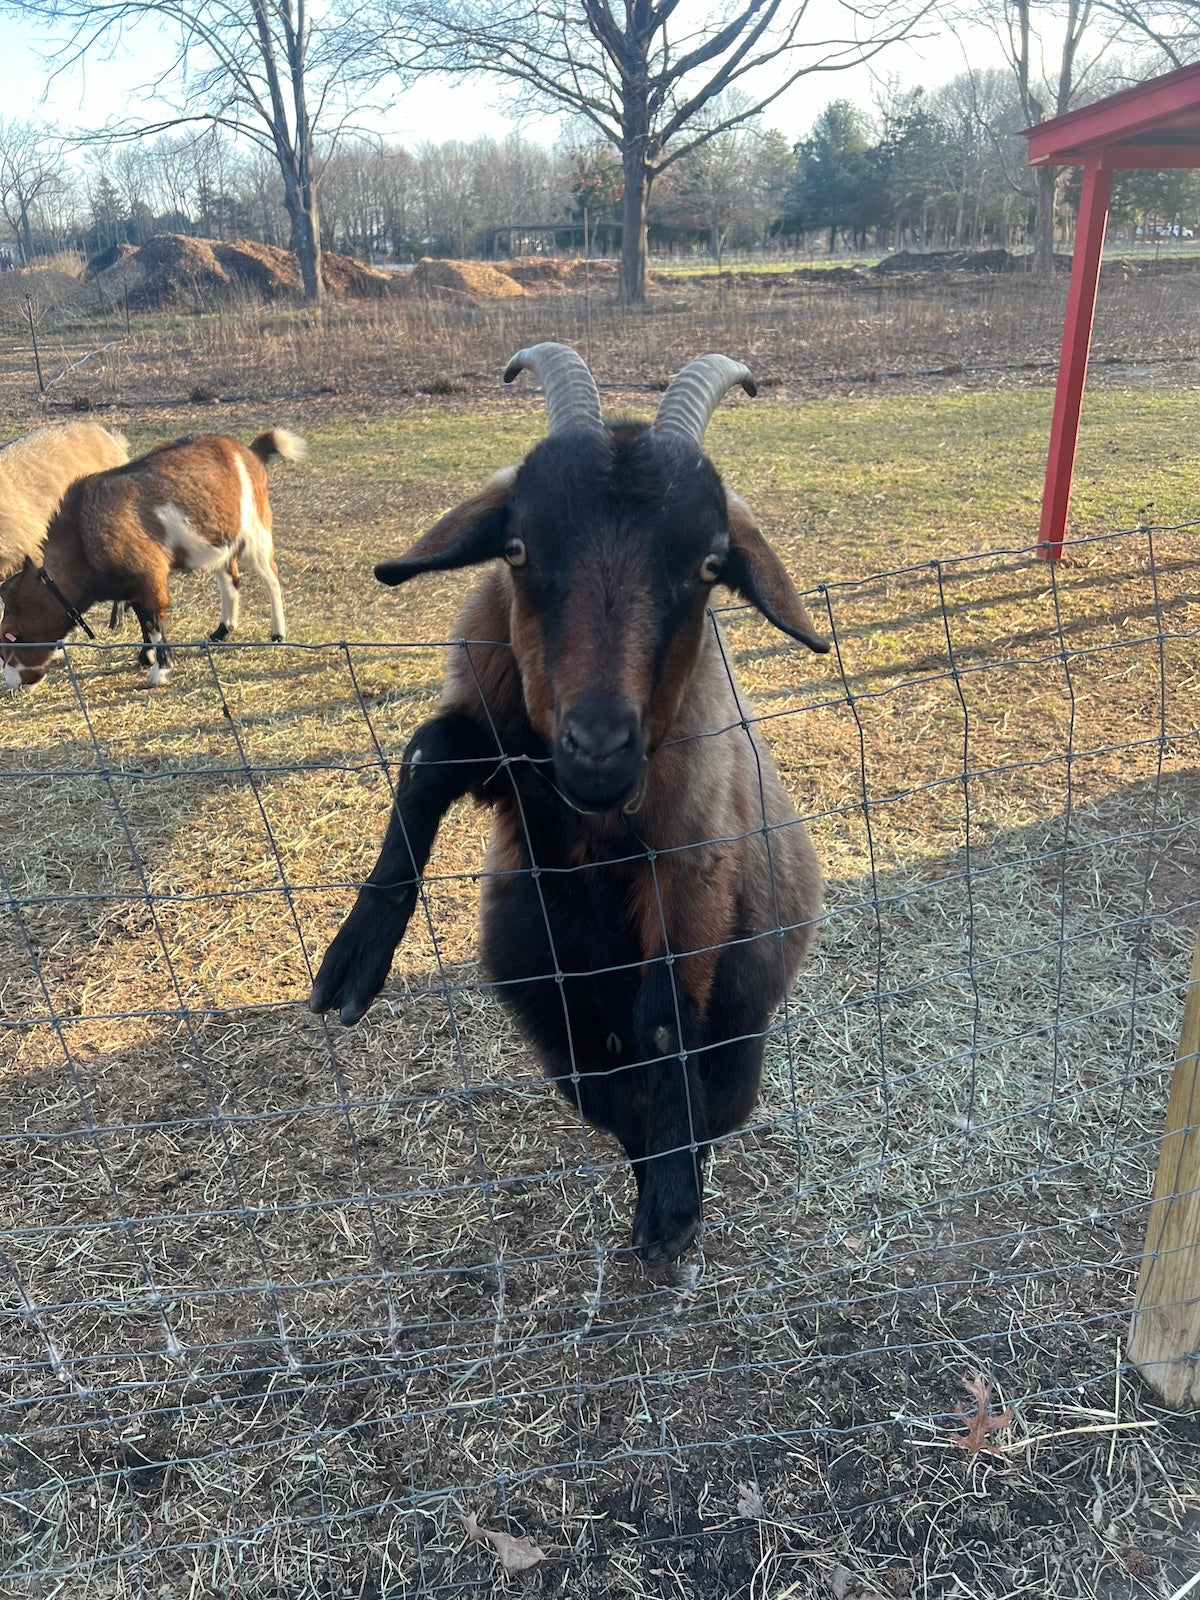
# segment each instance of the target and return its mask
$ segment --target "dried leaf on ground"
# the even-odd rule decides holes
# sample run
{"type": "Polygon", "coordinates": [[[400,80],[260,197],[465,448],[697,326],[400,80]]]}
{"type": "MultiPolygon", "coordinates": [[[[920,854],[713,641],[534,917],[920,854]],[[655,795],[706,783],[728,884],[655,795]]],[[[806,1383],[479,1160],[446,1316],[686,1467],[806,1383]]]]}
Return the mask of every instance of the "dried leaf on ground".
{"type": "Polygon", "coordinates": [[[836,1600],[885,1600],[879,1591],[863,1580],[856,1577],[844,1566],[839,1563],[834,1568],[829,1577],[829,1586],[836,1600]]]}
{"type": "Polygon", "coordinates": [[[990,1440],[990,1435],[1008,1428],[1015,1419],[1011,1406],[993,1415],[989,1411],[991,1388],[979,1373],[963,1380],[963,1386],[975,1402],[975,1410],[969,1413],[960,1405],[956,1405],[956,1412],[967,1425],[966,1436],[954,1435],[953,1442],[973,1455],[984,1453],[1003,1455],[1001,1448],[990,1440]]]}
{"type": "Polygon", "coordinates": [[[756,1485],[748,1483],[737,1483],[736,1511],[740,1516],[752,1519],[763,1519],[765,1513],[761,1495],[756,1485]]]}
{"type": "Polygon", "coordinates": [[[534,1567],[546,1558],[544,1552],[528,1536],[516,1537],[480,1526],[473,1512],[460,1519],[468,1537],[473,1540],[490,1544],[494,1550],[504,1572],[518,1572],[534,1567]]]}

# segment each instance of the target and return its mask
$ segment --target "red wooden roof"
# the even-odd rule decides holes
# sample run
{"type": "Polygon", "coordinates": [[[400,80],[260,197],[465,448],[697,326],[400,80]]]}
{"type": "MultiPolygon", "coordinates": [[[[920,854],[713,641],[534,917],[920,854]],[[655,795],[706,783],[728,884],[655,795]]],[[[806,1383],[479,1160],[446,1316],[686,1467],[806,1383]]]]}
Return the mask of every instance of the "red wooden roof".
{"type": "Polygon", "coordinates": [[[1082,165],[1097,159],[1107,168],[1200,168],[1200,62],[1146,82],[1022,131],[1028,142],[1028,160],[1031,165],[1056,164],[1082,165]]]}

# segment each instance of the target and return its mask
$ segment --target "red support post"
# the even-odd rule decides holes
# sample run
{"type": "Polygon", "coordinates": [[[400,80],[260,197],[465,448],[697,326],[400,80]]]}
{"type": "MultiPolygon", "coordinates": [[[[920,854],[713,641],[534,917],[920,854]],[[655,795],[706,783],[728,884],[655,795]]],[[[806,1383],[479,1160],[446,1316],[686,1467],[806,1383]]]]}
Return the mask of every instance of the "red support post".
{"type": "Polygon", "coordinates": [[[1090,156],[1083,170],[1081,196],[1054,406],[1037,553],[1044,560],[1060,559],[1066,529],[1080,413],[1087,368],[1096,295],[1113,172],[1104,165],[1104,152],[1090,156]]]}

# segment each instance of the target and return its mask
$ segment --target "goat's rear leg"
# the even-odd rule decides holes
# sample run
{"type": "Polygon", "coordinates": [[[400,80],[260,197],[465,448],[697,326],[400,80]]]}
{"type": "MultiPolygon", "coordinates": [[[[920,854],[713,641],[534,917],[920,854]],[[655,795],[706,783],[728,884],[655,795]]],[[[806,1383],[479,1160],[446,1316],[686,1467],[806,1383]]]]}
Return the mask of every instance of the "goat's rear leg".
{"type": "Polygon", "coordinates": [[[278,576],[277,566],[268,534],[266,543],[247,541],[244,550],[245,558],[269,590],[272,622],[271,642],[282,642],[285,636],[285,614],[281,587],[278,576]]]}

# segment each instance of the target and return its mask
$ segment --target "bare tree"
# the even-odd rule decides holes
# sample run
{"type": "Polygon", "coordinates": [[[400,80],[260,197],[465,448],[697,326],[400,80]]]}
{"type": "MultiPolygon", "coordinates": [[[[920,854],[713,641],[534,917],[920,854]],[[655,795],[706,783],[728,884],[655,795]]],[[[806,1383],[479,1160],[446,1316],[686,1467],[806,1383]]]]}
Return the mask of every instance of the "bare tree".
{"type": "Polygon", "coordinates": [[[1015,136],[1025,123],[1012,74],[998,67],[959,74],[930,95],[931,106],[945,133],[942,153],[944,177],[955,212],[948,234],[956,246],[981,241],[998,228],[1000,243],[1007,243],[1014,214],[1032,195],[1032,175],[1023,164],[1024,152],[1015,136]]]}
{"type": "Polygon", "coordinates": [[[750,122],[724,132],[692,151],[668,171],[656,195],[655,214],[670,224],[704,229],[709,237],[709,246],[720,272],[726,247],[731,241],[760,242],[767,226],[781,215],[788,188],[794,176],[795,159],[783,135],[750,122]]]}
{"type": "Polygon", "coordinates": [[[361,95],[366,80],[375,81],[364,36],[349,31],[332,8],[302,0],[3,0],[4,8],[66,34],[66,42],[51,49],[59,70],[83,60],[85,54],[147,26],[168,30],[178,39],[172,64],[147,88],[159,101],[177,107],[177,113],[150,124],[125,121],[105,131],[108,138],[137,137],[190,123],[203,123],[249,139],[271,154],[282,177],[293,250],[298,258],[307,300],[319,301],[323,294],[315,141],[323,129],[328,140],[344,119],[351,89],[361,95]]]}
{"type": "Polygon", "coordinates": [[[1200,60],[1200,0],[1097,0],[1098,7],[1118,23],[1129,42],[1146,44],[1163,56],[1161,71],[1179,67],[1200,60]]]}
{"type": "MultiPolygon", "coordinates": [[[[1014,77],[1024,122],[1030,127],[1065,113],[1088,100],[1099,63],[1120,32],[1103,9],[1100,0],[967,0],[950,8],[955,19],[989,23],[999,41],[1014,77]]],[[[1048,278],[1053,270],[1054,227],[1062,169],[1043,165],[1034,174],[1035,211],[1033,265],[1038,277],[1048,278]]]]}
{"type": "Polygon", "coordinates": [[[0,209],[18,241],[23,261],[28,264],[33,255],[31,216],[35,205],[61,182],[63,164],[59,147],[46,130],[30,122],[0,121],[0,209]]]}
{"type": "Polygon", "coordinates": [[[678,0],[377,0],[379,31],[392,62],[399,68],[433,67],[458,74],[498,76],[591,123],[620,151],[624,172],[621,292],[626,305],[644,300],[647,209],[654,178],[693,149],[752,119],[807,74],[852,67],[909,32],[930,7],[922,0],[837,0],[836,10],[845,24],[844,36],[813,40],[807,29],[810,0],[731,0],[723,6],[685,9],[678,0]],[[724,115],[701,116],[717,97],[737,86],[746,97],[724,115]]]}

